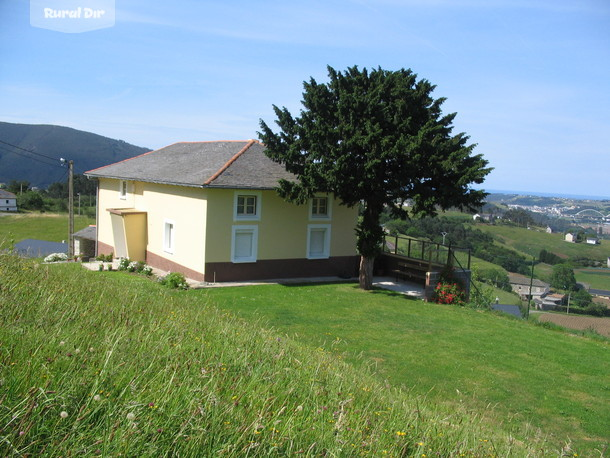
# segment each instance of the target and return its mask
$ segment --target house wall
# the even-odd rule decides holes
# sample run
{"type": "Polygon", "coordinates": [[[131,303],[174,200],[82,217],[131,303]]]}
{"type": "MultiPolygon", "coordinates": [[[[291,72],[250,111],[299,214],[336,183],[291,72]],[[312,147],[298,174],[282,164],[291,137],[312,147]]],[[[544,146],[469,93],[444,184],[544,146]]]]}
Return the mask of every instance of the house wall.
{"type": "Polygon", "coordinates": [[[137,204],[138,209],[148,211],[148,229],[147,262],[155,267],[170,271],[180,271],[193,278],[202,280],[205,266],[206,248],[205,244],[207,207],[206,190],[196,188],[148,183],[143,183],[142,202],[137,204]],[[165,222],[172,222],[174,233],[174,246],[172,252],[168,252],[164,248],[165,222]],[[193,276],[193,272],[199,272],[199,276],[193,276]]]}
{"type": "Polygon", "coordinates": [[[18,209],[17,210],[16,198],[1,198],[0,201],[0,211],[17,211],[18,209]]]}
{"type": "MultiPolygon", "coordinates": [[[[120,199],[120,180],[102,178],[99,182],[98,213],[98,253],[111,253],[119,240],[114,240],[110,209],[133,208],[146,213],[146,262],[150,265],[166,271],[178,271],[195,280],[221,281],[281,277],[341,275],[350,276],[356,272],[357,264],[355,228],[357,220],[357,209],[344,207],[333,201],[331,205],[331,217],[327,220],[311,219],[309,204],[297,206],[286,202],[273,191],[256,191],[260,201],[260,218],[255,221],[234,220],[235,189],[205,189],[129,181],[126,199],[120,199]],[[232,230],[233,226],[256,226],[258,231],[256,263],[231,263],[232,230]],[[330,257],[326,259],[307,259],[308,228],[310,224],[330,224],[330,257]],[[170,253],[164,246],[165,224],[171,222],[174,232],[174,246],[170,253]]],[[[129,241],[129,234],[125,233],[127,244],[134,243],[129,241]]],[[[126,220],[122,219],[123,228],[127,229],[126,220]]],[[[128,215],[112,217],[128,218],[128,215]]],[[[239,191],[245,195],[249,191],[239,191]]]]}
{"type": "MultiPolygon", "coordinates": [[[[340,275],[349,276],[354,275],[357,265],[355,228],[357,220],[357,209],[341,206],[331,199],[330,219],[310,219],[310,204],[296,205],[287,203],[272,190],[260,191],[258,195],[261,200],[260,211],[260,219],[243,221],[233,219],[236,191],[232,189],[210,189],[208,203],[208,222],[206,247],[206,264],[205,277],[206,281],[220,281],[253,279],[340,275]],[[258,231],[256,263],[231,263],[232,228],[235,226],[256,226],[258,231]],[[307,248],[308,228],[310,224],[330,224],[330,257],[326,259],[307,259],[307,248]]],[[[242,190],[240,194],[248,194],[248,191],[242,190]]]]}
{"type": "MultiPolygon", "coordinates": [[[[355,228],[357,220],[357,209],[339,205],[336,201],[332,203],[331,220],[309,220],[309,204],[297,205],[288,203],[278,196],[274,190],[261,191],[261,208],[260,221],[233,221],[235,190],[229,189],[209,189],[206,262],[231,262],[231,226],[258,226],[258,260],[307,258],[307,224],[331,224],[330,256],[355,256],[355,228]]],[[[248,194],[247,190],[239,193],[248,194]]]]}
{"type": "Polygon", "coordinates": [[[198,188],[165,185],[152,183],[128,182],[127,194],[125,200],[119,197],[120,180],[101,178],[99,182],[98,199],[98,253],[116,252],[116,243],[113,232],[112,217],[121,219],[124,228],[129,229],[130,224],[125,225],[126,219],[132,215],[120,216],[111,214],[107,209],[122,209],[133,208],[146,213],[146,228],[141,232],[138,223],[138,233],[144,233],[145,240],[134,240],[131,234],[125,234],[127,243],[133,245],[139,252],[144,245],[146,263],[164,270],[181,271],[196,279],[193,274],[198,272],[200,279],[203,279],[205,253],[206,191],[198,188]],[[174,229],[174,247],[171,253],[164,249],[165,221],[172,221],[174,229]]]}

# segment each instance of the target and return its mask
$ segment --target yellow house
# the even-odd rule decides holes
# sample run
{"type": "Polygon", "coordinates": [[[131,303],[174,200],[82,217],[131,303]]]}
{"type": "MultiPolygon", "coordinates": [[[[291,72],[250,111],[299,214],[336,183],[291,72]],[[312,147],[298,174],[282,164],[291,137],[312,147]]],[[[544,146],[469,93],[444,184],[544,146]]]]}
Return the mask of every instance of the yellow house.
{"type": "Polygon", "coordinates": [[[207,282],[318,276],[352,276],[357,272],[356,235],[357,209],[341,205],[332,195],[320,193],[303,205],[289,204],[278,196],[274,190],[279,179],[295,179],[282,166],[270,160],[264,153],[264,146],[256,140],[242,141],[181,142],[120,162],[86,172],[87,177],[98,178],[97,233],[97,252],[142,261],[161,270],[180,272],[189,278],[207,282]]]}

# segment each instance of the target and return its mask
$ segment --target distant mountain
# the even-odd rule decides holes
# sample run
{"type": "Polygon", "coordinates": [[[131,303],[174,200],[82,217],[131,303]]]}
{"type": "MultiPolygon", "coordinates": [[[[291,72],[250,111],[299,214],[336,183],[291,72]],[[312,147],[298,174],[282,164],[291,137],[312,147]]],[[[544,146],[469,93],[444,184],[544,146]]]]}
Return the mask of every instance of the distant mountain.
{"type": "Polygon", "coordinates": [[[66,127],[50,125],[34,125],[0,122],[0,183],[7,183],[12,180],[29,181],[34,186],[45,188],[51,183],[66,180],[66,168],[60,168],[60,158],[74,160],[74,173],[79,173],[129,158],[150,151],[150,149],[132,145],[121,140],[112,139],[95,134],[66,127]],[[1,142],[10,143],[26,150],[33,151],[46,157],[34,155],[1,142]]]}

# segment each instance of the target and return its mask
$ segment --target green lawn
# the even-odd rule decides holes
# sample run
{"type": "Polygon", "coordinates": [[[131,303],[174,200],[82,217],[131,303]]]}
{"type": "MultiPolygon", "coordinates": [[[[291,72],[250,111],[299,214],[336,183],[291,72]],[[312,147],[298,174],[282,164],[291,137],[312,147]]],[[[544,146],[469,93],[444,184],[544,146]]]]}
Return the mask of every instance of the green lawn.
{"type": "MultiPolygon", "coordinates": [[[[37,239],[55,242],[60,242],[63,240],[67,240],[69,223],[67,214],[20,213],[13,215],[4,215],[0,216],[0,243],[13,241],[16,243],[25,239],[37,239]]],[[[95,218],[88,218],[84,216],[75,216],[74,227],[76,231],[84,228],[91,224],[95,224],[95,218]]]]}
{"type": "MultiPolygon", "coordinates": [[[[368,348],[363,339],[387,348],[387,361],[379,361],[385,374],[392,366],[397,374],[418,370],[422,377],[420,393],[433,373],[438,385],[455,383],[439,372],[441,361],[429,360],[442,352],[434,348],[440,322],[459,323],[473,311],[425,306],[428,318],[407,311],[422,305],[382,292],[364,293],[351,285],[239,288],[200,291],[171,291],[146,278],[122,272],[90,272],[73,263],[46,265],[0,252],[0,456],[226,456],[231,457],[254,456],[377,456],[408,457],[557,456],[564,443],[557,440],[549,444],[533,429],[511,438],[505,423],[485,420],[487,409],[468,409],[472,396],[464,386],[463,404],[446,406],[435,394],[425,395],[399,390],[365,367],[371,359],[365,354],[352,365],[339,357],[359,347],[368,348]],[[265,329],[256,320],[239,318],[229,310],[239,310],[238,304],[273,311],[281,322],[304,333],[294,338],[287,337],[283,328],[265,329]],[[393,359],[403,351],[411,352],[417,367],[399,367],[393,359]],[[412,315],[411,327],[401,323],[412,315]],[[391,316],[397,318],[395,327],[389,324],[391,316]],[[425,348],[411,348],[410,343],[421,345],[425,348]]],[[[583,340],[583,352],[595,356],[601,344],[583,340]]],[[[487,384],[484,372],[470,376],[487,384]]],[[[577,382],[598,383],[587,374],[577,382]]],[[[569,351],[565,366],[574,367],[569,351]]],[[[595,401],[594,414],[604,413],[595,401]]],[[[595,388],[590,396],[599,402],[595,388]]],[[[462,365],[461,355],[452,365],[462,365]]],[[[458,338],[457,352],[464,351],[458,338]]]]}
{"type": "Polygon", "coordinates": [[[589,284],[591,288],[597,289],[610,290],[610,268],[582,268],[580,269],[575,269],[574,273],[577,281],[584,283],[589,284]]]}
{"type": "Polygon", "coordinates": [[[594,341],[540,328],[530,323],[475,310],[426,303],[381,290],[365,293],[352,284],[328,284],[295,286],[258,286],[235,288],[222,288],[189,292],[195,297],[204,297],[220,308],[237,313],[251,320],[259,319],[281,332],[324,350],[333,352],[357,365],[374,364],[379,376],[433,402],[446,402],[478,409],[493,406],[496,420],[520,434],[526,424],[552,434],[557,444],[570,438],[585,452],[607,440],[610,429],[610,406],[607,381],[610,376],[607,341],[594,341]]]}

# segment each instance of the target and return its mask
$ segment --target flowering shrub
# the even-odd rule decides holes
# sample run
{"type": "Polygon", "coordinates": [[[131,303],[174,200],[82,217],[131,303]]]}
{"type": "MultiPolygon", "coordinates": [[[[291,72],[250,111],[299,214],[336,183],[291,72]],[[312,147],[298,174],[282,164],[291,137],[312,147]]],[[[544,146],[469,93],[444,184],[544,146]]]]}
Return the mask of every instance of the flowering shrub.
{"type": "Polygon", "coordinates": [[[127,258],[121,258],[118,265],[118,270],[122,271],[127,270],[130,264],[130,260],[127,258]]]}
{"type": "Polygon", "coordinates": [[[442,283],[438,283],[435,289],[435,303],[446,304],[464,305],[465,294],[461,287],[456,283],[442,283]]]}
{"type": "Polygon", "coordinates": [[[161,284],[170,288],[181,289],[188,289],[188,284],[183,274],[176,272],[172,272],[160,280],[161,284]]]}
{"type": "Polygon", "coordinates": [[[44,262],[51,262],[66,261],[68,258],[66,254],[64,253],[53,253],[51,254],[50,254],[44,258],[44,262]]]}

